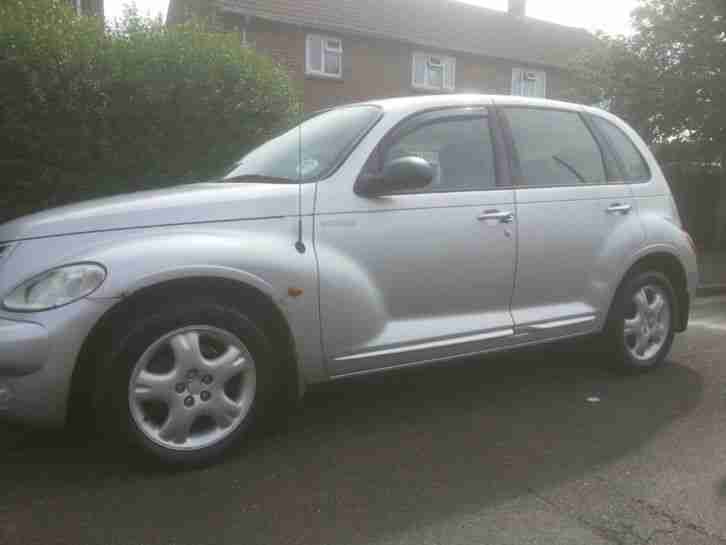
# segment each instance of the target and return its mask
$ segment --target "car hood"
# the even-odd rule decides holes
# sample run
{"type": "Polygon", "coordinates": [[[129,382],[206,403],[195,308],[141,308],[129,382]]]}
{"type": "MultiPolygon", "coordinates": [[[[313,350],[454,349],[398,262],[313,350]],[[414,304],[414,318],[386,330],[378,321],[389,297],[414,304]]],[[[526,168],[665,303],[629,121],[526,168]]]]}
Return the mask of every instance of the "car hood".
{"type": "Polygon", "coordinates": [[[52,236],[124,229],[248,219],[256,219],[287,216],[297,214],[297,185],[258,183],[198,183],[157,190],[143,191],[112,197],[92,200],[52,209],[13,220],[0,226],[0,242],[8,242],[52,236]]]}

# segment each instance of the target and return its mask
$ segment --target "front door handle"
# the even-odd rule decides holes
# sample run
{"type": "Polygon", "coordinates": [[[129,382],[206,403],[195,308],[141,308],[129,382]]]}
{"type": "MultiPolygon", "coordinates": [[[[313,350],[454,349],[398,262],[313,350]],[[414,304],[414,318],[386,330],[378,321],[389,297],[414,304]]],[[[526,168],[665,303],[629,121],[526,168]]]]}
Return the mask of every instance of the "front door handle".
{"type": "Polygon", "coordinates": [[[606,207],[606,212],[612,214],[617,213],[626,214],[630,212],[632,207],[628,204],[614,203],[607,208],[606,207]]]}
{"type": "Polygon", "coordinates": [[[476,218],[480,221],[493,220],[497,220],[501,223],[511,223],[514,219],[514,214],[510,211],[502,211],[495,209],[490,210],[486,210],[476,218]]]}

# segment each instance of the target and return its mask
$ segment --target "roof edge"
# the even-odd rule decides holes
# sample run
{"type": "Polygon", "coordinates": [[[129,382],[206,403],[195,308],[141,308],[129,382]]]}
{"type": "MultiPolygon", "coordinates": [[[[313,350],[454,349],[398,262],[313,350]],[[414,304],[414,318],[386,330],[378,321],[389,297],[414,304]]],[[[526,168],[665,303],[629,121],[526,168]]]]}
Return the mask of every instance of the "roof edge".
{"type": "MultiPolygon", "coordinates": [[[[301,23],[292,17],[278,16],[274,17],[262,15],[243,8],[231,6],[223,0],[218,0],[214,3],[219,10],[226,13],[249,16],[272,22],[276,22],[298,27],[311,28],[331,32],[343,33],[358,36],[370,37],[389,40],[419,46],[428,47],[438,50],[449,51],[468,54],[479,57],[484,57],[494,60],[501,60],[523,64],[534,67],[547,67],[567,71],[572,70],[567,63],[557,64],[538,61],[526,60],[516,57],[504,57],[486,54],[479,51],[455,47],[443,48],[439,45],[430,42],[409,40],[401,37],[393,37],[387,34],[361,30],[349,27],[334,25],[301,23]]],[[[538,24],[552,25],[562,28],[566,28],[578,33],[590,35],[587,30],[574,27],[568,27],[545,21],[529,18],[538,24]]]]}

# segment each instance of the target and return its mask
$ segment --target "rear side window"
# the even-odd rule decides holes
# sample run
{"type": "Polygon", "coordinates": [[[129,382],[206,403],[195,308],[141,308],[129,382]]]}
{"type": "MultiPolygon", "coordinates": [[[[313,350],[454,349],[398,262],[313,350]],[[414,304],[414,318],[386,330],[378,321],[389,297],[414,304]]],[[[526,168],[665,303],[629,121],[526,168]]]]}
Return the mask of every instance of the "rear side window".
{"type": "Polygon", "coordinates": [[[616,154],[618,161],[618,165],[622,173],[624,180],[634,182],[649,180],[651,175],[648,165],[637,148],[628,136],[614,124],[603,118],[592,115],[591,119],[596,127],[606,138],[616,154]]]}
{"type": "Polygon", "coordinates": [[[599,145],[578,113],[556,110],[521,108],[505,108],[504,112],[509,123],[523,183],[527,187],[596,184],[607,183],[605,168],[599,145]]]}
{"type": "Polygon", "coordinates": [[[435,177],[429,186],[418,191],[423,193],[488,190],[496,188],[496,182],[493,146],[487,116],[475,116],[470,118],[461,117],[443,118],[421,125],[403,133],[384,153],[384,162],[407,156],[417,156],[426,160],[434,167],[435,177]]]}

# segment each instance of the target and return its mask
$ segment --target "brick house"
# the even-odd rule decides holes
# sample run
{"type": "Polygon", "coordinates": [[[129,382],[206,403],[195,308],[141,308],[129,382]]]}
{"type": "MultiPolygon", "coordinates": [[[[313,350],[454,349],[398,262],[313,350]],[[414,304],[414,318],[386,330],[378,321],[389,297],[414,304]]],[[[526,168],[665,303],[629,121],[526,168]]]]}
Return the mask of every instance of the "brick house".
{"type": "Polygon", "coordinates": [[[270,56],[286,67],[301,90],[305,109],[312,110],[347,102],[376,98],[435,92],[477,92],[558,98],[570,87],[571,75],[568,69],[573,56],[595,41],[586,31],[529,18],[525,14],[526,0],[510,0],[507,13],[450,0],[209,0],[171,0],[168,21],[172,23],[185,19],[183,14],[202,6],[225,28],[239,30],[245,43],[270,56]]]}

